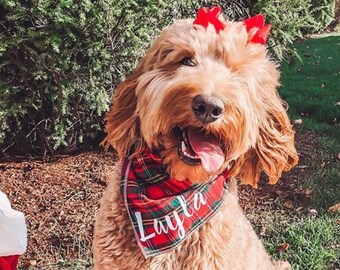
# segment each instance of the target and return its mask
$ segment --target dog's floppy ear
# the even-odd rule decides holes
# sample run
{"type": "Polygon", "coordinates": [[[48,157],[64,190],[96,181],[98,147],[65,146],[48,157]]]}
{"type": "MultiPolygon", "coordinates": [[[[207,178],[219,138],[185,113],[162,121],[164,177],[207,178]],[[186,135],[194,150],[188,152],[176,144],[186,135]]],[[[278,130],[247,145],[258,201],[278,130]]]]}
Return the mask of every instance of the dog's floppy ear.
{"type": "Polygon", "coordinates": [[[118,86],[113,97],[112,106],[105,118],[105,132],[108,134],[101,144],[101,145],[107,148],[111,145],[116,149],[120,158],[127,156],[131,147],[137,140],[141,140],[139,132],[139,118],[137,110],[136,112],[137,100],[136,90],[138,86],[140,76],[153,69],[157,59],[166,53],[161,54],[159,51],[161,47],[157,45],[157,40],[152,47],[148,51],[146,55],[139,63],[135,71],[124,81],[118,86]]]}
{"type": "Polygon", "coordinates": [[[259,90],[263,102],[262,106],[265,107],[265,115],[260,119],[259,128],[259,135],[255,146],[251,149],[238,161],[239,169],[238,176],[243,184],[249,184],[256,188],[262,169],[268,176],[270,184],[275,184],[281,176],[283,171],[288,171],[298,163],[298,156],[294,144],[295,133],[292,128],[283,103],[276,91],[277,83],[268,82],[266,87],[259,90]]]}
{"type": "Polygon", "coordinates": [[[130,148],[136,139],[137,133],[137,125],[138,117],[136,114],[136,106],[137,100],[135,92],[139,72],[138,70],[120,84],[116,90],[114,95],[111,110],[107,114],[105,118],[105,132],[108,132],[106,137],[101,144],[107,149],[111,144],[116,149],[120,158],[121,158],[127,155],[130,148]]]}

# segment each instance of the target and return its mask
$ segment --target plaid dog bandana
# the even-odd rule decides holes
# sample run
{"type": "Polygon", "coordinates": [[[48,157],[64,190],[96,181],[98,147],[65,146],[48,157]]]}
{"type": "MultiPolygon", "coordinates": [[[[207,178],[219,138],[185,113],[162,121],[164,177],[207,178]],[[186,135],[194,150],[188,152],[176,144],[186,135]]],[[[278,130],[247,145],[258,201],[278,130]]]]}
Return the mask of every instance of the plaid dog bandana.
{"type": "Polygon", "coordinates": [[[141,250],[145,257],[155,256],[173,249],[185,240],[185,238],[216,214],[223,202],[228,189],[226,179],[228,172],[226,171],[221,175],[213,177],[203,184],[191,184],[189,180],[178,181],[169,177],[164,167],[163,162],[158,153],[147,148],[145,148],[138,154],[122,161],[122,178],[120,190],[134,230],[136,239],[141,250]]]}

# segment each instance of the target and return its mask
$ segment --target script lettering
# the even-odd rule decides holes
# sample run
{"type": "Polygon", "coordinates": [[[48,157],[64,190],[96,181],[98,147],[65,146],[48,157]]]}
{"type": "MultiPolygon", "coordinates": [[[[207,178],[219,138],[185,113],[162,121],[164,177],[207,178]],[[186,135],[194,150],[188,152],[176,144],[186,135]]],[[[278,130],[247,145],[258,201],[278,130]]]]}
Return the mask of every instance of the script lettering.
{"type": "Polygon", "coordinates": [[[149,239],[153,238],[155,235],[155,233],[153,233],[149,235],[145,236],[141,214],[140,212],[135,212],[136,220],[137,218],[138,228],[141,236],[140,240],[143,242],[147,241],[149,239]]]}
{"type": "Polygon", "coordinates": [[[199,192],[194,194],[194,206],[195,210],[199,210],[200,209],[202,205],[206,205],[207,201],[207,200],[202,193],[199,192]]]}
{"type": "Polygon", "coordinates": [[[142,212],[135,212],[135,216],[137,221],[140,238],[140,241],[144,242],[154,237],[163,233],[168,234],[170,230],[173,231],[177,230],[179,238],[183,239],[185,235],[184,220],[193,216],[196,211],[200,210],[202,206],[207,204],[207,199],[205,195],[200,192],[196,192],[193,197],[193,206],[190,210],[188,203],[183,195],[179,195],[176,197],[183,211],[182,219],[180,215],[176,209],[168,215],[163,216],[164,218],[164,222],[157,218],[153,219],[153,226],[154,232],[147,235],[144,229],[143,219],[141,213],[142,212]]]}
{"type": "Polygon", "coordinates": [[[184,223],[184,219],[181,220],[177,212],[175,210],[173,213],[178,225],[179,230],[178,231],[178,236],[182,239],[185,235],[185,230],[183,225],[184,223]]]}
{"type": "Polygon", "coordinates": [[[187,217],[191,217],[193,214],[194,213],[189,213],[187,206],[187,204],[184,196],[180,195],[176,197],[178,198],[177,199],[181,205],[183,210],[184,215],[187,217]]]}

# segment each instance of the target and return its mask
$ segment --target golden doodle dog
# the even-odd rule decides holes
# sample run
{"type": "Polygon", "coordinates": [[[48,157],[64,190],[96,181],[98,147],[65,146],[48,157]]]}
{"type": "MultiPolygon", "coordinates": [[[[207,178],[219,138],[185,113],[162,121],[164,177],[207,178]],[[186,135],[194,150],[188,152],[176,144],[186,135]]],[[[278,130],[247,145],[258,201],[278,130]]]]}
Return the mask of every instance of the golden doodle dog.
{"type": "Polygon", "coordinates": [[[212,270],[291,269],[289,263],[271,260],[237,202],[235,178],[256,188],[262,169],[268,176],[271,184],[277,183],[283,171],[288,171],[299,161],[294,146],[294,134],[283,104],[276,91],[279,84],[279,72],[275,63],[271,61],[265,45],[271,25],[265,25],[262,14],[240,22],[231,22],[224,20],[219,7],[199,9],[196,20],[190,19],[180,20],[163,30],[133,73],[116,90],[112,108],[106,118],[106,138],[103,144],[113,146],[121,159],[110,181],[101,201],[101,206],[96,218],[93,247],[94,257],[94,269],[155,270],[212,270]]]}

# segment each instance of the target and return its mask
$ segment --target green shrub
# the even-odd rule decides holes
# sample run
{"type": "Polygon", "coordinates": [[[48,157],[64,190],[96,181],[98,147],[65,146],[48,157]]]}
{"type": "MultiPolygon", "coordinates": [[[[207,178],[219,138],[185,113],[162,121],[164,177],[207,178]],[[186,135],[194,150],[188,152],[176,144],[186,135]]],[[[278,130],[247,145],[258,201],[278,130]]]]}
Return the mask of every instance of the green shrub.
{"type": "Polygon", "coordinates": [[[312,0],[312,8],[313,16],[318,24],[318,30],[321,30],[328,26],[334,21],[335,17],[335,0],[312,0]]]}
{"type": "Polygon", "coordinates": [[[101,129],[102,115],[108,109],[113,89],[128,71],[134,67],[137,60],[163,25],[159,24],[162,9],[158,1],[82,1],[66,0],[26,1],[6,0],[2,2],[0,13],[0,145],[4,152],[10,145],[22,151],[35,150],[39,153],[53,152],[57,148],[68,146],[69,150],[83,142],[96,136],[96,132],[101,129]]]}
{"type": "Polygon", "coordinates": [[[280,60],[284,59],[288,60],[291,55],[295,55],[295,51],[290,50],[290,46],[297,37],[301,38],[306,34],[313,33],[322,29],[328,25],[331,22],[325,14],[332,14],[334,20],[334,14],[335,0],[291,0],[287,1],[275,0],[258,0],[254,6],[255,13],[262,13],[266,15],[266,19],[272,24],[272,29],[269,44],[276,58],[280,60]]]}

